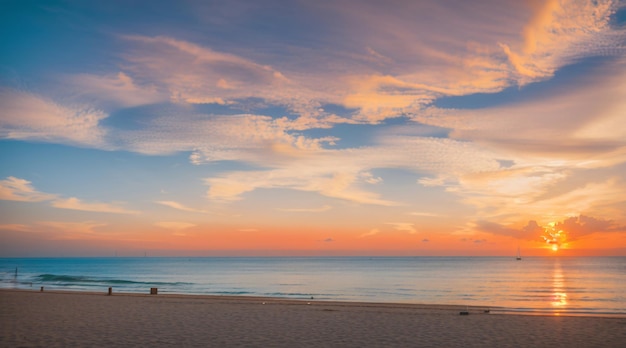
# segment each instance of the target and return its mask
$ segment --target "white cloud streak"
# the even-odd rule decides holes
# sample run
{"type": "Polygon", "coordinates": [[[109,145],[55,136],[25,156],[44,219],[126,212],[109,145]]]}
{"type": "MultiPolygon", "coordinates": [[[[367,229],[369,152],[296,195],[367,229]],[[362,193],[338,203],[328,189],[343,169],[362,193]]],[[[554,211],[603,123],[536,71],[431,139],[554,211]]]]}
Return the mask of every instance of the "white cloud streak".
{"type": "Polygon", "coordinates": [[[94,212],[122,214],[139,214],[140,212],[127,209],[118,204],[98,202],[85,202],[75,197],[63,198],[58,195],[40,192],[36,190],[30,181],[14,177],[9,177],[0,181],[0,200],[30,202],[49,202],[52,207],[63,209],[76,210],[94,212]]]}
{"type": "Polygon", "coordinates": [[[95,212],[105,213],[124,214],[139,214],[140,212],[127,209],[121,206],[115,204],[99,202],[85,202],[75,197],[71,197],[66,199],[56,199],[51,202],[51,206],[56,208],[63,209],[78,210],[82,211],[95,212]]]}
{"type": "Polygon", "coordinates": [[[206,211],[198,209],[188,207],[180,203],[173,201],[156,201],[156,203],[175,209],[183,211],[198,213],[206,213],[206,211]]]}
{"type": "Polygon", "coordinates": [[[0,87],[0,103],[2,107],[0,111],[0,138],[11,139],[34,140],[93,147],[106,147],[103,139],[106,133],[102,128],[98,126],[99,121],[107,117],[105,113],[91,107],[82,105],[66,106],[34,94],[0,87]]]}
{"type": "Polygon", "coordinates": [[[38,202],[51,200],[56,198],[56,195],[40,192],[33,187],[31,182],[27,180],[10,176],[5,179],[0,181],[0,199],[9,201],[38,202]]]}

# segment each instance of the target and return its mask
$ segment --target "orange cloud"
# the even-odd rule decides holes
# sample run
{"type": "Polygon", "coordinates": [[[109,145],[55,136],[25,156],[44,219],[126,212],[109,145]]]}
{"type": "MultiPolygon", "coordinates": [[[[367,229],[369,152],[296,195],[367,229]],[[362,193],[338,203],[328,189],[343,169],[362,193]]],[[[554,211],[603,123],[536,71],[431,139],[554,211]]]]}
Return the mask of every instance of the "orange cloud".
{"type": "Polygon", "coordinates": [[[601,42],[611,41],[610,18],[616,6],[612,0],[590,2],[582,0],[570,0],[564,1],[550,0],[543,2],[533,2],[537,6],[532,6],[533,15],[522,31],[522,42],[518,44],[519,50],[514,50],[504,43],[500,45],[518,74],[518,84],[524,84],[551,76],[557,68],[568,64],[581,56],[592,54],[596,51],[602,51],[601,42]]]}

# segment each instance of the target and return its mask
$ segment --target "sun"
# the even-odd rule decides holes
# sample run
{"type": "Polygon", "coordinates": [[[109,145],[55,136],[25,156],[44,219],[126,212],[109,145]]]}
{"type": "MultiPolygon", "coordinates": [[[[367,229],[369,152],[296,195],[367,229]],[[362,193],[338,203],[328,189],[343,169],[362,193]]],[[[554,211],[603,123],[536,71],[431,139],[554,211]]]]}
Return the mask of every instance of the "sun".
{"type": "Polygon", "coordinates": [[[564,243],[566,239],[566,235],[564,231],[558,228],[558,224],[554,222],[550,222],[544,230],[542,237],[552,251],[555,252],[561,249],[562,243],[564,243]]]}

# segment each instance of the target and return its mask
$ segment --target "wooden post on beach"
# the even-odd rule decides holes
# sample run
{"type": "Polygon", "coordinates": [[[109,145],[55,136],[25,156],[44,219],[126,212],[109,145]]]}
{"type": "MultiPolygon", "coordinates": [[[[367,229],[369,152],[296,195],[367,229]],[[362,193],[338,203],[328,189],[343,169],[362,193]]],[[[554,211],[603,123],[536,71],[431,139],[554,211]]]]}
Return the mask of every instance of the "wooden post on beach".
{"type": "Polygon", "coordinates": [[[108,290],[108,296],[111,296],[112,294],[112,287],[109,287],[108,290]]]}
{"type": "Polygon", "coordinates": [[[155,287],[150,289],[150,294],[153,295],[157,295],[158,289],[155,287]]]}

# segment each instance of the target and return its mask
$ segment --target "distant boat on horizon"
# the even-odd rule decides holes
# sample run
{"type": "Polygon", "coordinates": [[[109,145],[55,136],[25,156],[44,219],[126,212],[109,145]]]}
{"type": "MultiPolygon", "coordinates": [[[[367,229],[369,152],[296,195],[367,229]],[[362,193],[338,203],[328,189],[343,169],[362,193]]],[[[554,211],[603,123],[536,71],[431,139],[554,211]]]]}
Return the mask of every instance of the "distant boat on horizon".
{"type": "Polygon", "coordinates": [[[516,260],[522,260],[520,250],[520,249],[518,246],[516,260]]]}

